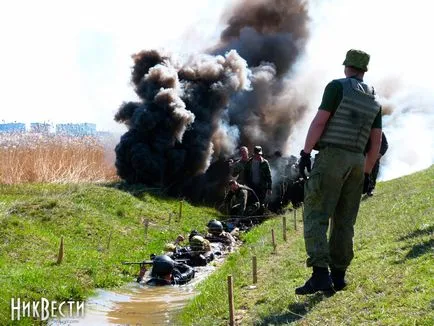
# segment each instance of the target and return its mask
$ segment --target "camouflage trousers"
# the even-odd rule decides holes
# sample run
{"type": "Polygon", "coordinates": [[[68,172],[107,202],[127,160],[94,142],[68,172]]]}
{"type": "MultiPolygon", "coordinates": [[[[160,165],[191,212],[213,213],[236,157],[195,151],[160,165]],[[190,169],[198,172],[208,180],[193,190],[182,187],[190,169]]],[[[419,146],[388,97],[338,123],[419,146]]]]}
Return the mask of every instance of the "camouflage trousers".
{"type": "Polygon", "coordinates": [[[333,147],[325,147],[315,157],[315,161],[309,178],[305,185],[304,212],[304,236],[307,255],[307,266],[328,267],[339,269],[346,269],[353,258],[353,245],[354,227],[360,203],[364,177],[364,163],[365,159],[363,153],[356,153],[333,147]],[[329,240],[327,234],[330,220],[329,240]]]}

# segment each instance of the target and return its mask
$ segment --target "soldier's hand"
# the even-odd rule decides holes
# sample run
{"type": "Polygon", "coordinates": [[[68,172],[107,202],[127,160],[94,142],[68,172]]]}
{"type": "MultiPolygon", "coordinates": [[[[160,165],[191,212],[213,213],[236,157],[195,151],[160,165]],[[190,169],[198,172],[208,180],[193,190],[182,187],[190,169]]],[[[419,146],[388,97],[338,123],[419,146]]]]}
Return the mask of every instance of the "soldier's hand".
{"type": "Polygon", "coordinates": [[[147,270],[145,264],[141,264],[140,266],[140,270],[139,274],[137,278],[137,282],[140,283],[143,279],[147,270]]]}
{"type": "Polygon", "coordinates": [[[366,173],[364,175],[364,181],[362,194],[364,194],[368,192],[369,185],[370,183],[370,174],[366,173]]]}
{"type": "Polygon", "coordinates": [[[301,156],[299,162],[299,171],[303,179],[307,180],[307,177],[305,173],[305,168],[310,174],[311,170],[311,157],[310,153],[305,153],[304,150],[301,150],[300,155],[301,156]]]}

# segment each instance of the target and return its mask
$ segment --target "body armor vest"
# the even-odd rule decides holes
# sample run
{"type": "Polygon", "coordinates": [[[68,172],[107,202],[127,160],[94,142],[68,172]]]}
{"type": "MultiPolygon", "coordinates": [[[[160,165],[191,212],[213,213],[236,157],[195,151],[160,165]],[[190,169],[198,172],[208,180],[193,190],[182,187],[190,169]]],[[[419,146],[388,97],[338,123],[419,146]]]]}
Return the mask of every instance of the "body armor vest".
{"type": "Polygon", "coordinates": [[[375,97],[374,89],[366,84],[354,78],[344,78],[337,80],[343,85],[343,97],[333,116],[329,120],[327,125],[319,141],[319,147],[320,149],[330,145],[342,148],[350,151],[363,153],[370,135],[371,128],[374,120],[380,110],[380,106],[375,97]]]}

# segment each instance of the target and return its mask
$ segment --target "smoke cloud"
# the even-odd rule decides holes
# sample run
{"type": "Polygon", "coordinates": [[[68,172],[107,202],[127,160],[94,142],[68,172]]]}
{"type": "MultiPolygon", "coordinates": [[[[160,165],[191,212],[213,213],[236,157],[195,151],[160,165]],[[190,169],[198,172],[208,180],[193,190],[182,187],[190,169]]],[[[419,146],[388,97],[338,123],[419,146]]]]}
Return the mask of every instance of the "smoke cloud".
{"type": "Polygon", "coordinates": [[[252,1],[244,0],[229,9],[224,17],[227,26],[222,33],[218,44],[201,54],[192,55],[183,60],[155,50],[145,50],[133,55],[132,84],[141,101],[123,103],[114,117],[116,121],[125,124],[128,128],[116,148],[116,166],[120,177],[131,183],[140,183],[165,187],[170,194],[204,197],[227,181],[229,167],[226,160],[240,146],[262,145],[267,153],[285,149],[293,125],[300,119],[306,107],[297,98],[295,91],[285,79],[297,59],[303,51],[308,35],[307,27],[308,19],[307,9],[303,1],[294,0],[252,1]],[[190,194],[193,189],[197,194],[190,194]]]}
{"type": "Polygon", "coordinates": [[[306,98],[308,108],[302,120],[297,123],[290,137],[289,148],[302,148],[309,125],[319,105],[324,88],[330,80],[344,77],[342,64],[346,52],[352,48],[364,50],[371,55],[369,69],[363,78],[367,83],[374,86],[383,110],[383,130],[388,138],[389,150],[381,160],[379,179],[384,180],[395,178],[427,168],[434,163],[434,134],[432,130],[434,123],[434,84],[430,75],[427,71],[427,64],[434,55],[434,49],[428,46],[424,38],[415,37],[434,27],[434,22],[430,17],[429,2],[418,0],[411,3],[388,0],[381,1],[367,0],[362,7],[355,1],[340,0],[320,1],[310,0],[309,5],[309,13],[311,20],[309,26],[310,36],[305,48],[305,53],[297,62],[296,73],[291,76],[291,81],[306,98]],[[393,10],[393,15],[389,15],[390,10],[393,10]]]}

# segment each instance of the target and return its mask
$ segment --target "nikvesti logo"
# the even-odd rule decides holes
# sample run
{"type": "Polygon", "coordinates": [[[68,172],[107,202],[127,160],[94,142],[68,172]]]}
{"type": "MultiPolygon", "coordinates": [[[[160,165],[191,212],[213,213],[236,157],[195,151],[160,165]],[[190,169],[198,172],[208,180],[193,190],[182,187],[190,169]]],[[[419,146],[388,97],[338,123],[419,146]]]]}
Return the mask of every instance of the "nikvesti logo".
{"type": "Polygon", "coordinates": [[[43,321],[45,321],[51,318],[80,318],[84,317],[85,309],[85,301],[76,301],[72,300],[66,301],[61,301],[49,300],[45,298],[42,298],[38,301],[31,301],[23,300],[20,298],[11,298],[11,320],[13,321],[28,317],[43,321]]]}

